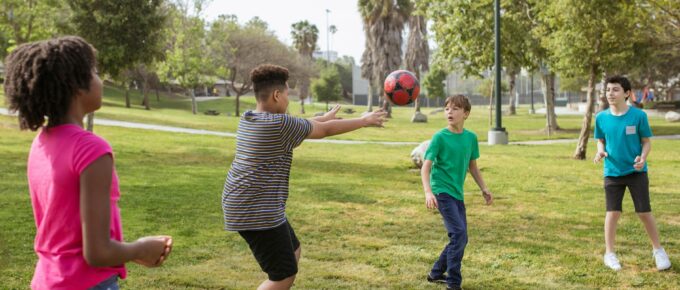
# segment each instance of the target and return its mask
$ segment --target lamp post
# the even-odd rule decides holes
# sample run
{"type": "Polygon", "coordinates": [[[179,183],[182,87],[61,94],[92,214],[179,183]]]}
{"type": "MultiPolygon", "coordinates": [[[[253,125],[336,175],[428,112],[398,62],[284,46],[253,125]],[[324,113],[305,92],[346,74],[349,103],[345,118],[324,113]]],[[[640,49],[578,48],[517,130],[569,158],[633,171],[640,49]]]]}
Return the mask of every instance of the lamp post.
{"type": "Polygon", "coordinates": [[[495,38],[494,53],[495,63],[494,96],[496,99],[496,121],[495,128],[492,128],[488,133],[488,145],[496,145],[498,144],[503,145],[508,143],[508,134],[502,126],[502,113],[501,108],[502,102],[501,98],[502,94],[501,87],[501,46],[500,31],[501,27],[500,8],[500,0],[494,0],[494,30],[495,38]]]}
{"type": "Polygon", "coordinates": [[[327,45],[327,49],[326,53],[327,59],[327,67],[330,63],[330,48],[329,42],[330,44],[329,38],[330,40],[329,17],[329,13],[332,12],[328,9],[326,9],[326,23],[327,45]]]}

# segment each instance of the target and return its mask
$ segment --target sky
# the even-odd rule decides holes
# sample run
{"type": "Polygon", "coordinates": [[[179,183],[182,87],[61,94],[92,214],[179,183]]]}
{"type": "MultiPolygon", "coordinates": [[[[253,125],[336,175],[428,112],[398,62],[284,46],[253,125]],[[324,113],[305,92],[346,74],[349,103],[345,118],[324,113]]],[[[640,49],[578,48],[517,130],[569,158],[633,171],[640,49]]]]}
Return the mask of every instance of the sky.
{"type": "Polygon", "coordinates": [[[206,20],[212,21],[222,14],[232,14],[237,16],[239,23],[243,24],[252,18],[257,16],[269,24],[269,29],[274,31],[278,38],[288,45],[292,45],[291,25],[304,19],[317,26],[319,33],[318,48],[323,51],[327,50],[326,9],[330,10],[328,17],[329,25],[337,26],[337,32],[330,37],[330,50],[338,52],[339,57],[346,55],[354,57],[356,63],[360,63],[365,41],[361,17],[357,5],[358,0],[290,0],[286,1],[268,0],[213,0],[204,10],[202,14],[206,20]]]}

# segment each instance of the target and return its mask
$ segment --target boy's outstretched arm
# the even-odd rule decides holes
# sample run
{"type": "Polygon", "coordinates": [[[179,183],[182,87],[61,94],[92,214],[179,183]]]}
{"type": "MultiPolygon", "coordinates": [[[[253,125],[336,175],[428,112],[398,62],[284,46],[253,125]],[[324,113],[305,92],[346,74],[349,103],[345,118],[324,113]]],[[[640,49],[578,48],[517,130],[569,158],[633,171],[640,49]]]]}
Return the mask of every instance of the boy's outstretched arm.
{"type": "Polygon", "coordinates": [[[438,206],[436,198],[433,193],[431,188],[430,179],[431,168],[433,163],[431,160],[424,160],[423,164],[421,168],[421,178],[423,186],[425,193],[425,201],[427,209],[436,209],[438,206]]]}
{"type": "Polygon", "coordinates": [[[477,165],[476,160],[471,160],[469,163],[469,171],[472,176],[482,192],[482,194],[485,199],[487,205],[491,205],[493,202],[493,198],[492,194],[486,186],[481,173],[477,165]]]}
{"type": "Polygon", "coordinates": [[[365,115],[359,118],[349,119],[341,119],[329,120],[324,122],[320,122],[313,119],[309,119],[313,127],[311,132],[307,137],[307,139],[319,139],[345,133],[369,126],[375,126],[382,127],[386,113],[380,109],[365,115]]]}
{"type": "Polygon", "coordinates": [[[637,156],[635,160],[634,167],[637,170],[641,170],[643,169],[646,162],[648,156],[651,150],[651,142],[650,138],[641,138],[642,148],[642,150],[641,155],[637,156]]]}

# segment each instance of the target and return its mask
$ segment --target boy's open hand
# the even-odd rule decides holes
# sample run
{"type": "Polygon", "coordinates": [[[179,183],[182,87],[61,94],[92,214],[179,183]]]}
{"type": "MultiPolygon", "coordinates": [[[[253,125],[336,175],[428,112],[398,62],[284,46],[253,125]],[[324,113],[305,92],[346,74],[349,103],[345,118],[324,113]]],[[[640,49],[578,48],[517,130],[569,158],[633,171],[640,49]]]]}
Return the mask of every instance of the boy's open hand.
{"type": "Polygon", "coordinates": [[[323,117],[324,117],[326,121],[337,119],[341,119],[338,117],[336,117],[337,112],[340,110],[341,106],[338,104],[336,104],[332,109],[325,113],[323,117]]]}
{"type": "Polygon", "coordinates": [[[604,158],[608,157],[608,153],[604,151],[600,151],[596,153],[594,159],[594,163],[598,163],[599,162],[604,158]]]}
{"type": "Polygon", "coordinates": [[[426,207],[429,209],[436,209],[438,208],[438,204],[436,198],[433,194],[428,192],[427,194],[426,192],[426,207]]]}
{"type": "Polygon", "coordinates": [[[637,156],[635,159],[634,164],[634,168],[639,171],[643,169],[645,164],[646,160],[642,159],[641,156],[637,156]]]}
{"type": "Polygon", "coordinates": [[[383,127],[383,123],[386,122],[385,117],[387,113],[381,109],[368,113],[362,117],[365,123],[364,127],[370,126],[379,127],[383,127]]]}
{"type": "Polygon", "coordinates": [[[492,194],[489,190],[488,190],[481,191],[486,203],[486,205],[491,205],[493,202],[493,198],[492,194]]]}

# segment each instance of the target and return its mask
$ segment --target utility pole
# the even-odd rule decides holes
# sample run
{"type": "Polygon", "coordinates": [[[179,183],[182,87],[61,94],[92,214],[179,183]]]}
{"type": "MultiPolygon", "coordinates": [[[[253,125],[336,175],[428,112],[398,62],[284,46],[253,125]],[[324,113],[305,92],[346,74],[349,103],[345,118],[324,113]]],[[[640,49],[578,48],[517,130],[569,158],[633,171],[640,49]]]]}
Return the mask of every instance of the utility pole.
{"type": "Polygon", "coordinates": [[[508,144],[508,134],[502,126],[502,112],[501,108],[502,102],[501,98],[502,94],[501,87],[501,40],[500,35],[501,29],[500,6],[500,0],[494,0],[494,23],[495,45],[494,53],[495,61],[494,96],[496,99],[496,121],[495,128],[492,128],[488,133],[488,145],[496,145],[498,144],[503,145],[508,144]]]}
{"type": "Polygon", "coordinates": [[[327,49],[326,53],[327,59],[327,66],[330,65],[330,43],[329,39],[330,39],[329,20],[329,15],[331,11],[328,9],[326,9],[326,23],[327,45],[327,49]]]}

